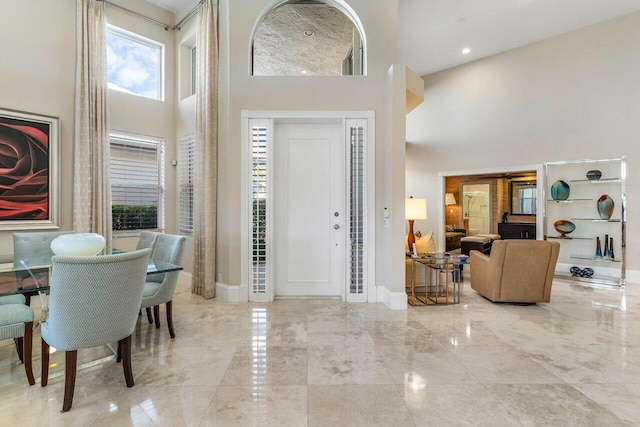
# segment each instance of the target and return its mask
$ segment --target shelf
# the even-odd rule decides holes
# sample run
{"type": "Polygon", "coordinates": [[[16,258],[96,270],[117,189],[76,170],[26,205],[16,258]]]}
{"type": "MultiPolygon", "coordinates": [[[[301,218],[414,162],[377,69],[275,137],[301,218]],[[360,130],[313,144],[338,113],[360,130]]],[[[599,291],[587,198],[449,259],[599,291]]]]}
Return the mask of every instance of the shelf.
{"type": "Polygon", "coordinates": [[[616,259],[598,258],[594,257],[584,256],[575,255],[571,255],[570,258],[573,259],[578,259],[592,261],[597,262],[618,263],[622,262],[620,261],[622,260],[616,259]]]}
{"type": "Polygon", "coordinates": [[[623,278],[618,277],[602,276],[593,275],[595,276],[587,277],[574,276],[569,273],[555,273],[555,277],[562,279],[566,279],[570,280],[586,282],[599,284],[616,285],[620,285],[624,284],[623,278]]]}
{"type": "Polygon", "coordinates": [[[548,236],[546,237],[550,239],[569,240],[594,240],[594,238],[592,237],[571,237],[565,236],[558,235],[554,236],[548,236]]]}
{"type": "Polygon", "coordinates": [[[583,198],[579,199],[575,199],[559,200],[547,200],[547,202],[552,203],[569,203],[587,201],[594,201],[595,199],[591,198],[587,198],[581,199],[583,198]]]}
{"type": "Polygon", "coordinates": [[[602,219],[590,218],[570,218],[571,221],[583,221],[600,222],[619,223],[622,221],[619,219],[612,219],[606,220],[602,219]]]}
{"type": "Polygon", "coordinates": [[[569,180],[569,182],[578,183],[592,183],[590,184],[615,183],[622,182],[622,179],[618,178],[600,178],[602,179],[594,180],[583,179],[575,180],[569,180]]]}
{"type": "Polygon", "coordinates": [[[625,242],[626,226],[625,174],[626,162],[624,157],[596,160],[580,160],[560,162],[549,162],[544,164],[545,178],[545,187],[548,191],[558,179],[568,184],[572,193],[565,192],[567,200],[553,200],[549,191],[544,202],[545,210],[544,223],[545,240],[561,242],[558,261],[560,267],[556,267],[556,277],[579,282],[588,282],[592,284],[613,285],[623,286],[625,282],[626,265],[625,248],[620,242],[625,242]],[[616,243],[614,253],[616,258],[595,257],[596,249],[596,240],[600,240],[606,234],[611,236],[616,243]],[[610,219],[603,219],[598,209],[598,202],[604,193],[615,199],[615,211],[610,219]],[[572,276],[568,268],[573,264],[582,268],[589,267],[595,271],[594,277],[572,276]],[[574,223],[575,232],[563,234],[552,225],[559,219],[574,223]],[[588,179],[587,176],[592,177],[600,175],[600,179],[588,179]]]}

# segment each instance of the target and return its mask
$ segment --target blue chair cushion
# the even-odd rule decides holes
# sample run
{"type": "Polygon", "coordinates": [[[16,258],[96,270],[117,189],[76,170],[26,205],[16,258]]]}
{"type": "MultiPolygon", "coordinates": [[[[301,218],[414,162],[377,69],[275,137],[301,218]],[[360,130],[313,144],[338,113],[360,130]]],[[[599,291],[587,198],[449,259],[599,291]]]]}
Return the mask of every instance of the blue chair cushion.
{"type": "Polygon", "coordinates": [[[31,308],[23,304],[7,304],[0,306],[0,339],[7,339],[20,337],[24,335],[24,323],[33,322],[34,318],[34,313],[31,308]]]}
{"type": "Polygon", "coordinates": [[[25,304],[26,300],[24,296],[20,294],[15,294],[17,295],[12,295],[4,296],[0,297],[0,305],[13,304],[25,304]]]}
{"type": "Polygon", "coordinates": [[[163,283],[151,282],[146,282],[143,293],[143,299],[155,295],[161,287],[163,283]]]}

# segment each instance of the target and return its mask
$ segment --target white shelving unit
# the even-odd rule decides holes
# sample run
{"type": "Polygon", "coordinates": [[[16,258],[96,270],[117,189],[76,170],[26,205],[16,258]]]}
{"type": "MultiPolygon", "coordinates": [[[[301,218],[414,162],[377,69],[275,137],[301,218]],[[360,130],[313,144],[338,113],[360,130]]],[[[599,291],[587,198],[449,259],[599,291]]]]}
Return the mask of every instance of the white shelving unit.
{"type": "Polygon", "coordinates": [[[561,246],[556,272],[557,277],[593,283],[621,286],[625,284],[625,262],[626,196],[625,192],[626,170],[625,157],[611,159],[552,162],[544,163],[545,179],[544,239],[553,239],[560,242],[561,246]],[[603,195],[609,195],[614,202],[614,210],[610,219],[601,219],[597,206],[598,199],[603,195]],[[551,187],[557,180],[561,180],[569,185],[570,193],[566,200],[553,200],[551,196],[551,187]],[[601,239],[601,248],[604,252],[605,236],[613,240],[613,257],[608,257],[606,253],[601,257],[596,257],[597,237],[601,239]],[[554,223],[560,220],[570,221],[576,226],[574,231],[563,235],[554,229],[554,223]],[[573,265],[581,269],[590,268],[595,272],[591,277],[583,277],[572,275],[570,270],[573,265]],[[598,170],[602,172],[602,178],[590,180],[586,178],[586,173],[591,170],[598,170]]]}

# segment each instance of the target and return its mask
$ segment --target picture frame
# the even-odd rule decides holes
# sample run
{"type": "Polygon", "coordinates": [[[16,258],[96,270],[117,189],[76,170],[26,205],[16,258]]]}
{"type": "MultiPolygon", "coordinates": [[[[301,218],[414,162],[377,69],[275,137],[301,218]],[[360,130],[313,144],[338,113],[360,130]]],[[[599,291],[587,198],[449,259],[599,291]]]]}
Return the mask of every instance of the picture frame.
{"type": "Polygon", "coordinates": [[[0,231],[9,230],[46,229],[59,228],[59,158],[59,118],[55,117],[0,108],[0,231]]]}

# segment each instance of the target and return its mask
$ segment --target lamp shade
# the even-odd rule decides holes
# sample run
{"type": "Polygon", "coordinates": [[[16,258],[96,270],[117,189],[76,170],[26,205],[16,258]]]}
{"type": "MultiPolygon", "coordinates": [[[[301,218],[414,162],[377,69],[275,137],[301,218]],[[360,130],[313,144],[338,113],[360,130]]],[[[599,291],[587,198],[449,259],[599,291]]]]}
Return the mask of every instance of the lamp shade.
{"type": "Polygon", "coordinates": [[[408,198],[410,199],[405,199],[405,218],[409,220],[420,220],[427,219],[427,203],[425,199],[408,198]]]}
{"type": "Polygon", "coordinates": [[[446,193],[445,200],[445,205],[456,205],[457,203],[453,193],[446,193]]]}

